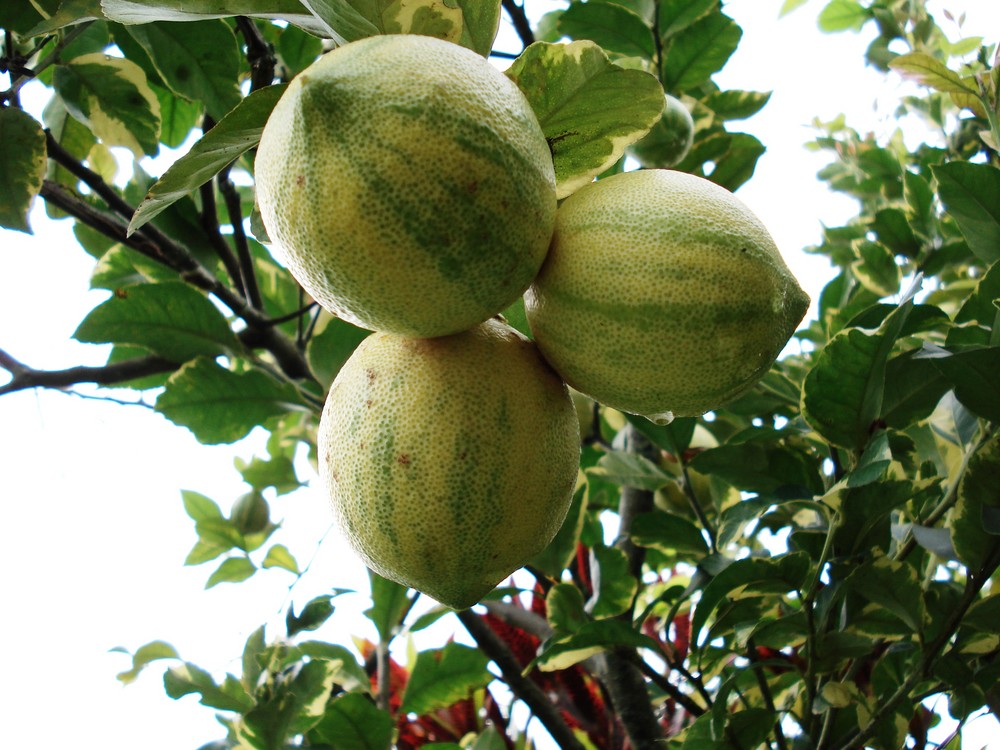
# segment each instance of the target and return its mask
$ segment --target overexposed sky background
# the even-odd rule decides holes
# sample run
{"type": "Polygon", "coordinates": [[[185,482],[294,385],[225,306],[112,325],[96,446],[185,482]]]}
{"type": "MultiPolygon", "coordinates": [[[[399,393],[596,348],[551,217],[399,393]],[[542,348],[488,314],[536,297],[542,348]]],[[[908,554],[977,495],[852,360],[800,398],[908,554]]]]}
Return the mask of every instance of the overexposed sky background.
{"type": "MultiPolygon", "coordinates": [[[[261,434],[231,446],[207,447],[147,408],[123,406],[50,391],[21,392],[0,398],[0,597],[0,642],[5,643],[5,677],[0,682],[0,748],[100,742],[104,750],[191,750],[224,734],[210,711],[190,696],[175,702],[163,693],[162,666],[154,665],[133,686],[121,687],[114,675],[130,666],[129,658],[108,651],[117,645],[133,650],[155,638],[170,641],[184,658],[215,673],[238,672],[243,641],[265,621],[272,636],[282,633],[283,609],[290,596],[297,606],[333,587],[366,589],[364,569],[335,534],[316,547],[331,523],[325,499],[315,487],[272,501],[272,515],[283,523],[273,540],[287,544],[304,566],[315,552],[311,570],[290,594],[291,574],[276,570],[260,572],[247,583],[202,589],[212,565],[186,569],[181,563],[197,538],[181,504],[181,488],[206,494],[226,509],[246,488],[232,462],[264,451],[261,434]]],[[[752,180],[738,193],[770,229],[789,264],[814,300],[831,274],[825,260],[801,252],[819,241],[822,224],[836,225],[855,214],[851,200],[832,195],[814,177],[827,158],[804,150],[813,117],[828,120],[843,112],[855,129],[887,135],[896,125],[892,115],[903,84],[863,68],[863,53],[871,34],[823,36],[816,29],[816,15],[825,3],[815,0],[779,21],[780,0],[730,0],[725,8],[745,29],[741,47],[717,80],[724,88],[773,89],[772,99],[759,116],[731,126],[757,135],[768,148],[752,180]]],[[[92,259],[77,248],[67,221],[49,222],[39,200],[32,215],[35,237],[0,229],[0,347],[32,367],[51,369],[105,362],[106,349],[70,341],[76,325],[107,293],[87,291],[92,259]]],[[[362,613],[367,605],[364,595],[337,598],[337,615],[317,636],[349,645],[350,634],[375,637],[362,613]]],[[[931,5],[967,14],[964,34],[1000,38],[1000,4],[994,0],[948,0],[931,5]]],[[[970,725],[963,749],[1000,748],[1000,727],[990,718],[970,725]]],[[[22,91],[25,101],[36,107],[42,87],[31,83],[22,91]]],[[[963,32],[944,22],[952,41],[963,32]]],[[[314,478],[305,465],[300,478],[314,478]]]]}

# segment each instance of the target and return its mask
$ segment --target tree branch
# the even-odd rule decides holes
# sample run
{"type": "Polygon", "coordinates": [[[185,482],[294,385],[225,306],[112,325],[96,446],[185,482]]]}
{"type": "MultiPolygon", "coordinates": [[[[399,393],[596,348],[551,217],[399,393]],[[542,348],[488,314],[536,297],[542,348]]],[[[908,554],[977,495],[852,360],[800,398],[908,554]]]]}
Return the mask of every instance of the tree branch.
{"type": "Polygon", "coordinates": [[[519,4],[514,0],[502,0],[502,6],[510,19],[512,24],[522,43],[526,47],[535,41],[534,33],[530,22],[524,10],[523,4],[519,4]]]}
{"type": "Polygon", "coordinates": [[[535,683],[523,675],[518,661],[506,645],[482,619],[471,610],[458,611],[457,616],[479,647],[499,668],[504,680],[518,698],[524,702],[545,727],[562,750],[583,750],[583,747],[551,701],[535,683]]]}
{"type": "Polygon", "coordinates": [[[255,91],[272,84],[274,77],[276,62],[271,45],[265,39],[252,19],[244,16],[236,16],[236,26],[243,36],[246,46],[246,56],[251,69],[251,83],[250,90],[255,91]]]}
{"type": "Polygon", "coordinates": [[[183,280],[215,296],[248,325],[247,329],[240,334],[240,338],[248,347],[265,349],[271,352],[283,372],[292,379],[312,378],[312,374],[303,355],[288,338],[281,333],[262,312],[253,307],[240,295],[231,290],[202,265],[183,247],[161,234],[160,240],[154,241],[141,231],[128,236],[125,222],[118,217],[92,205],[59,183],[45,179],[40,193],[44,199],[96,230],[177,272],[183,280]]]}
{"type": "Polygon", "coordinates": [[[0,367],[10,372],[12,380],[0,387],[0,396],[10,393],[40,387],[59,389],[82,383],[91,383],[104,386],[114,385],[141,377],[167,372],[172,372],[179,368],[178,363],[159,357],[152,356],[133,359],[97,367],[81,366],[60,370],[50,371],[36,370],[21,363],[0,349],[0,367]]]}
{"type": "MultiPolygon", "coordinates": [[[[636,750],[656,750],[662,741],[663,733],[655,717],[638,656],[634,650],[617,649],[606,654],[607,675],[605,685],[614,708],[624,726],[632,747],[636,750]]],[[[653,509],[653,492],[624,486],[621,493],[618,507],[619,525],[615,546],[626,554],[631,575],[640,581],[645,554],[644,548],[635,545],[630,536],[631,526],[636,516],[653,509]]],[[[631,424],[626,427],[626,450],[638,454],[648,454],[651,450],[650,442],[631,424]]],[[[620,618],[631,624],[634,608],[634,598],[632,604],[620,618]]]]}
{"type": "Polygon", "coordinates": [[[253,307],[259,310],[265,309],[259,288],[248,242],[243,226],[242,210],[240,197],[235,185],[230,178],[230,164],[218,173],[217,178],[220,192],[223,196],[233,231],[233,237],[236,248],[244,296],[248,299],[253,307]]]}

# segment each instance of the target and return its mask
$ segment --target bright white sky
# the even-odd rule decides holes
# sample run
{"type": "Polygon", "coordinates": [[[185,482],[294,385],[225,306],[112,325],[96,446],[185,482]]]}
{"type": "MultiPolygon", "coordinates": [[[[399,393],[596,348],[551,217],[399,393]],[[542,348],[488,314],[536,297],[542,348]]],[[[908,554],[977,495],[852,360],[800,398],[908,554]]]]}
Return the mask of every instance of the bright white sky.
{"type": "MultiPolygon", "coordinates": [[[[280,571],[265,571],[244,584],[202,590],[212,565],[187,569],[181,565],[196,536],[181,504],[180,489],[191,489],[212,497],[225,508],[246,489],[231,462],[264,450],[259,434],[233,446],[206,447],[153,412],[39,390],[0,397],[0,500],[4,519],[0,529],[0,642],[7,644],[0,694],[5,719],[0,724],[0,748],[100,741],[104,750],[174,750],[197,747],[224,734],[211,713],[190,696],[176,703],[165,696],[156,664],[132,686],[121,688],[114,675],[130,666],[127,657],[109,652],[115,645],[133,649],[156,638],[170,641],[185,658],[219,675],[238,671],[243,641],[260,624],[269,621],[271,634],[279,634],[291,575],[280,571]]],[[[803,150],[813,116],[827,121],[843,111],[857,130],[887,134],[894,126],[892,114],[900,89],[862,66],[867,37],[819,35],[814,18],[824,3],[816,1],[778,21],[781,0],[730,0],[726,9],[745,28],[742,44],[719,81],[724,88],[774,89],[765,111],[743,125],[768,147],[752,181],[738,193],[772,231],[790,266],[814,299],[831,274],[825,262],[800,251],[819,240],[821,224],[835,225],[854,214],[851,201],[829,194],[814,176],[826,159],[803,150]]],[[[74,327],[105,295],[88,291],[89,258],[76,248],[67,222],[48,222],[39,201],[32,216],[35,238],[0,229],[0,245],[5,271],[0,277],[0,347],[31,366],[45,368],[104,363],[105,349],[71,342],[74,327]]],[[[324,499],[316,489],[305,489],[272,503],[272,512],[284,525],[275,537],[308,563],[330,522],[324,499]]],[[[298,606],[332,587],[367,589],[363,567],[332,534],[291,596],[298,606]]],[[[350,634],[374,635],[364,618],[365,596],[341,596],[334,622],[316,635],[349,645],[350,634]]],[[[993,0],[950,0],[933,5],[967,13],[966,34],[1000,37],[1000,4],[993,0]]],[[[964,749],[1000,748],[1000,727],[990,718],[970,725],[964,749]]],[[[944,26],[953,40],[962,34],[955,26],[944,26]]],[[[30,102],[32,85],[22,93],[30,102]]]]}

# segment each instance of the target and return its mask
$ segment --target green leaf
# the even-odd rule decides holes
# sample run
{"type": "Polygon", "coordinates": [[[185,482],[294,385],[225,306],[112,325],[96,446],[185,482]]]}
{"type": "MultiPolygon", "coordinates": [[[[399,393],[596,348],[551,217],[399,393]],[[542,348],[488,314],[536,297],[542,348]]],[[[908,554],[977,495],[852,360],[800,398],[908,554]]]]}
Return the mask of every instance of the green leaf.
{"type": "Polygon", "coordinates": [[[312,12],[315,18],[320,21],[324,30],[324,35],[335,39],[340,38],[349,42],[381,33],[382,29],[380,24],[367,17],[354,7],[354,3],[343,0],[303,0],[302,5],[312,12]]]}
{"type": "Polygon", "coordinates": [[[205,496],[199,493],[187,490],[182,490],[181,493],[185,510],[189,517],[196,522],[212,519],[224,520],[223,514],[217,503],[205,496]]]}
{"type": "Polygon", "coordinates": [[[702,451],[691,460],[690,467],[701,473],[718,476],[738,489],[751,492],[773,492],[782,488],[803,488],[818,492],[822,489],[816,460],[803,452],[789,448],[762,435],[759,439],[747,439],[702,451]]]}
{"type": "Polygon", "coordinates": [[[724,121],[746,119],[758,113],[767,103],[771,96],[771,92],[765,92],[734,90],[712,92],[703,102],[714,112],[717,118],[724,121]]]}
{"type": "Polygon", "coordinates": [[[0,108],[0,174],[4,175],[0,183],[0,226],[31,234],[28,215],[32,200],[40,191],[46,171],[46,138],[41,126],[31,115],[15,107],[0,108]]]}
{"type": "Polygon", "coordinates": [[[159,101],[148,84],[141,68],[129,60],[109,56],[100,52],[83,55],[55,68],[54,86],[71,114],[86,125],[108,146],[120,146],[130,149],[137,160],[146,155],[155,155],[159,148],[160,118],[159,101]]]}
{"type": "Polygon", "coordinates": [[[556,633],[572,633],[578,631],[584,624],[590,620],[585,610],[585,604],[583,594],[577,586],[571,583],[558,583],[551,587],[545,598],[547,619],[550,625],[556,633]]]}
{"type": "Polygon", "coordinates": [[[267,569],[276,567],[284,569],[294,574],[298,574],[301,572],[295,558],[287,548],[287,547],[281,544],[275,544],[269,548],[262,563],[262,568],[267,569]]]}
{"type": "Polygon", "coordinates": [[[347,693],[336,698],[327,706],[320,721],[310,730],[310,737],[317,741],[342,750],[391,750],[395,722],[388,713],[377,708],[369,697],[359,693],[347,693]]]}
{"type": "Polygon", "coordinates": [[[681,516],[663,511],[652,511],[635,516],[631,528],[631,539],[637,545],[653,548],[670,555],[677,554],[701,556],[707,554],[709,549],[701,530],[691,521],[681,516]]]}
{"type": "Polygon", "coordinates": [[[246,16],[270,19],[279,18],[309,31],[322,35],[326,30],[326,26],[310,13],[303,13],[303,4],[298,0],[269,0],[264,9],[260,0],[226,0],[221,8],[218,0],[102,0],[101,9],[107,19],[125,24],[143,24],[158,21],[190,21],[238,16],[246,16]]]}
{"type": "Polygon", "coordinates": [[[574,633],[564,637],[550,639],[534,663],[541,672],[557,671],[569,667],[603,651],[621,647],[650,649],[659,654],[660,647],[657,641],[635,630],[626,622],[613,618],[606,618],[585,623],[574,633]]]}
{"type": "Polygon", "coordinates": [[[837,333],[817,356],[813,367],[807,374],[803,385],[802,412],[807,422],[831,444],[858,451],[865,445],[872,425],[881,412],[884,393],[886,366],[890,352],[913,306],[913,297],[919,286],[919,279],[908,292],[898,307],[884,321],[878,332],[868,333],[856,328],[846,328],[837,333]]]}
{"type": "Polygon", "coordinates": [[[818,18],[819,28],[826,33],[850,30],[860,30],[870,16],[870,11],[855,0],[831,0],[820,13],[818,18]]]}
{"type": "Polygon", "coordinates": [[[918,357],[919,352],[908,351],[888,361],[886,371],[886,384],[881,419],[890,427],[902,429],[930,416],[946,391],[951,387],[931,360],[918,357]]]}
{"type": "Polygon", "coordinates": [[[410,605],[407,587],[383,577],[369,569],[372,605],[365,613],[376,629],[382,642],[387,642],[393,637],[410,605]]]}
{"type": "Polygon", "coordinates": [[[697,422],[697,418],[677,418],[665,425],[658,425],[644,417],[626,414],[624,415],[628,422],[655,445],[674,456],[682,456],[691,444],[697,422]]]}
{"type": "Polygon", "coordinates": [[[623,487],[632,487],[649,491],[655,491],[675,480],[649,459],[642,455],[625,451],[610,450],[598,460],[597,467],[588,468],[587,473],[599,476],[608,481],[623,487]]]}
{"type": "Polygon", "coordinates": [[[723,155],[715,161],[715,166],[707,176],[709,180],[733,192],[753,176],[757,162],[766,150],[762,143],[754,136],[743,133],[732,133],[727,136],[729,146],[723,155]]]}
{"type": "Polygon", "coordinates": [[[224,560],[209,577],[205,585],[206,590],[222,583],[239,583],[251,577],[256,571],[256,567],[247,557],[231,557],[224,560]]]}
{"type": "Polygon", "coordinates": [[[608,52],[628,57],[640,57],[649,60],[655,56],[656,48],[652,31],[640,15],[619,4],[592,0],[588,2],[572,3],[559,18],[558,27],[567,36],[574,39],[592,40],[608,52]]]}
{"type": "Polygon", "coordinates": [[[284,455],[277,455],[264,460],[256,456],[248,463],[237,457],[234,461],[245,482],[259,492],[272,486],[280,496],[303,486],[297,477],[294,464],[291,457],[284,455]]]}
{"type": "Polygon", "coordinates": [[[591,601],[587,603],[591,613],[595,618],[610,617],[621,614],[630,608],[638,588],[638,582],[630,571],[628,558],[624,551],[617,548],[603,545],[595,545],[591,550],[590,565],[594,591],[591,601]]]}
{"type": "Polygon", "coordinates": [[[912,566],[884,557],[879,557],[856,568],[848,578],[847,583],[851,590],[859,594],[874,604],[890,611],[914,632],[922,632],[926,619],[926,613],[923,594],[917,574],[912,566]]]}
{"type": "Polygon", "coordinates": [[[478,0],[456,0],[463,11],[463,26],[461,44],[473,50],[487,58],[490,54],[499,29],[501,14],[501,4],[497,2],[482,2],[478,0]]]}
{"type": "Polygon", "coordinates": [[[859,259],[851,265],[855,276],[862,285],[880,297],[886,297],[894,295],[898,292],[902,277],[902,272],[891,251],[882,244],[868,241],[863,241],[856,244],[856,249],[859,259]]]}
{"type": "Polygon", "coordinates": [[[286,615],[286,624],[287,636],[290,638],[301,632],[315,630],[325,623],[335,611],[331,595],[321,595],[310,600],[297,616],[291,607],[286,615]]]}
{"type": "Polygon", "coordinates": [[[522,90],[533,108],[552,151],[557,184],[557,197],[564,198],[586,184],[621,158],[626,147],[643,136],[661,116],[664,101],[662,88],[653,76],[638,70],[628,70],[613,64],[599,46],[588,40],[566,44],[535,43],[526,48],[508,69],[507,74],[522,90]]]}
{"type": "Polygon", "coordinates": [[[892,461],[892,454],[889,447],[888,434],[884,430],[878,432],[867,444],[857,464],[846,477],[848,487],[858,487],[875,482],[882,478],[892,461]]]}
{"type": "Polygon", "coordinates": [[[1000,474],[1000,436],[995,436],[975,451],[958,486],[958,498],[950,524],[953,545],[960,560],[971,572],[980,570],[1000,541],[986,530],[983,515],[985,509],[1000,505],[997,495],[997,478],[1000,474]]]}
{"type": "Polygon", "coordinates": [[[762,708],[753,708],[726,714],[726,733],[718,732],[713,724],[713,712],[708,712],[697,718],[684,733],[684,741],[679,750],[740,750],[740,748],[759,747],[766,744],[769,735],[773,730],[777,719],[773,712],[762,708]]]}
{"type": "Polygon", "coordinates": [[[908,219],[904,211],[897,208],[883,208],[876,212],[872,227],[876,234],[878,241],[895,253],[899,253],[914,258],[920,249],[920,244],[914,235],[908,219]]]}
{"type": "Polygon", "coordinates": [[[1000,169],[987,164],[980,164],[958,161],[932,166],[932,172],[937,182],[939,196],[949,214],[956,220],[972,252],[983,262],[990,264],[1000,260],[1000,169]]]}
{"type": "Polygon", "coordinates": [[[546,548],[532,558],[531,564],[548,574],[556,577],[560,576],[563,570],[569,565],[575,554],[585,520],[589,487],[588,483],[584,482],[575,491],[566,517],[556,535],[546,548]]]}
{"type": "Polygon", "coordinates": [[[942,63],[933,57],[923,52],[910,52],[896,57],[889,63],[889,67],[902,75],[913,79],[921,84],[937,91],[951,93],[978,94],[978,90],[969,86],[958,73],[950,70],[942,63]]]}
{"type": "Polygon", "coordinates": [[[660,35],[663,41],[667,41],[673,36],[684,30],[718,8],[718,0],[658,0],[659,10],[657,21],[660,35]]]}
{"type": "Polygon", "coordinates": [[[164,22],[127,26],[127,31],[144,50],[163,83],[176,95],[189,100],[203,103],[209,115],[216,120],[220,120],[241,101],[241,96],[237,81],[240,63],[240,48],[233,30],[224,20],[189,22],[164,22]]]}
{"type": "Polygon", "coordinates": [[[664,89],[671,92],[693,89],[707,82],[713,74],[722,69],[737,47],[742,36],[742,30],[736,22],[720,12],[705,16],[694,23],[682,34],[673,38],[664,55],[661,80],[664,89]]]}
{"type": "Polygon", "coordinates": [[[183,156],[173,163],[159,180],[155,182],[133,215],[127,231],[131,234],[167,208],[213,178],[221,170],[259,142],[261,133],[272,110],[285,88],[283,84],[264,88],[250,94],[210,130],[183,156]]]}
{"type": "Polygon", "coordinates": [[[142,284],[124,288],[87,314],[72,336],[83,343],[113,343],[140,346],[164,358],[180,363],[201,356],[214,357],[236,349],[239,345],[224,316],[204,295],[183,282],[166,282],[154,284],[142,284]]]}
{"type": "Polygon", "coordinates": [[[233,680],[228,676],[222,687],[219,686],[208,672],[190,663],[184,663],[168,670],[164,676],[164,685],[166,694],[174,700],[190,694],[201,695],[199,702],[203,705],[225,711],[243,712],[253,707],[253,701],[246,693],[238,681],[233,680]]]}
{"type": "Polygon", "coordinates": [[[775,558],[746,558],[734,561],[710,580],[703,591],[692,618],[690,639],[693,645],[698,643],[700,635],[710,616],[727,596],[750,587],[756,592],[783,593],[800,590],[811,567],[808,556],[802,552],[794,552],[775,558]]]}
{"type": "Polygon", "coordinates": [[[299,664],[282,679],[273,681],[270,690],[260,696],[251,710],[245,712],[241,722],[237,724],[235,733],[239,741],[239,747],[255,747],[279,750],[288,747],[290,738],[307,732],[322,720],[334,685],[340,672],[340,664],[315,659],[299,664]]]}
{"type": "Polygon", "coordinates": [[[179,655],[172,645],[163,641],[154,641],[141,646],[132,656],[132,669],[117,674],[117,679],[124,684],[129,684],[135,681],[143,669],[153,661],[167,659],[180,659],[179,655]]]}
{"type": "Polygon", "coordinates": [[[931,360],[954,390],[956,398],[967,408],[977,415],[994,422],[1000,422],[1000,380],[996,377],[1000,369],[1000,346],[977,348],[955,352],[951,352],[926,343],[919,356],[931,360]]]}
{"type": "Polygon", "coordinates": [[[471,692],[487,685],[494,678],[487,668],[490,658],[476,649],[452,641],[440,650],[430,650],[419,653],[408,680],[399,710],[403,714],[411,712],[422,715],[440,708],[446,708],[459,700],[467,698],[471,692]]]}
{"type": "Polygon", "coordinates": [[[337,317],[321,313],[320,321],[307,346],[306,353],[310,366],[320,383],[331,383],[340,369],[360,343],[369,335],[370,331],[358,327],[337,317]]]}
{"type": "Polygon", "coordinates": [[[239,373],[228,370],[208,359],[200,358],[187,363],[169,378],[164,391],[157,399],[155,409],[175,423],[189,428],[200,442],[208,444],[231,443],[245,436],[254,428],[269,418],[302,408],[297,392],[291,385],[277,380],[257,369],[239,373]]]}

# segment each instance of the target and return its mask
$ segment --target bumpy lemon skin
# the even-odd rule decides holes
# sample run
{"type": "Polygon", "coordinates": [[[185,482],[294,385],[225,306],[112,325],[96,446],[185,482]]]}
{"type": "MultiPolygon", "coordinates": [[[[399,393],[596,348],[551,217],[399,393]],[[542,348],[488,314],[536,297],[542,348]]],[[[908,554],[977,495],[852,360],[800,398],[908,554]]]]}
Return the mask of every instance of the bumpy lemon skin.
{"type": "Polygon", "coordinates": [[[365,328],[421,337],[445,335],[465,330],[500,312],[521,295],[539,269],[550,241],[556,207],[555,182],[551,153],[531,107],[517,86],[481,56],[456,44],[420,35],[379,35],[335,48],[293,79],[268,118],[255,159],[256,195],[263,223],[281,259],[306,291],[329,311],[365,328]]]}
{"type": "Polygon", "coordinates": [[[579,435],[577,415],[568,391],[531,342],[499,320],[491,319],[465,333],[430,339],[415,339],[377,332],[364,340],[338,374],[329,392],[319,428],[320,476],[343,534],[364,562],[379,575],[417,589],[455,610],[470,607],[550,542],[566,516],[578,473],[579,435]]]}
{"type": "Polygon", "coordinates": [[[569,197],[559,208],[552,246],[540,274],[525,296],[527,318],[538,347],[568,384],[605,405],[663,422],[671,416],[695,416],[720,407],[757,383],[769,369],[807,311],[809,300],[783,261],[771,236],[756,216],[730,192],[703,178],[670,170],[651,169],[618,174],[591,184],[569,197]]]}

